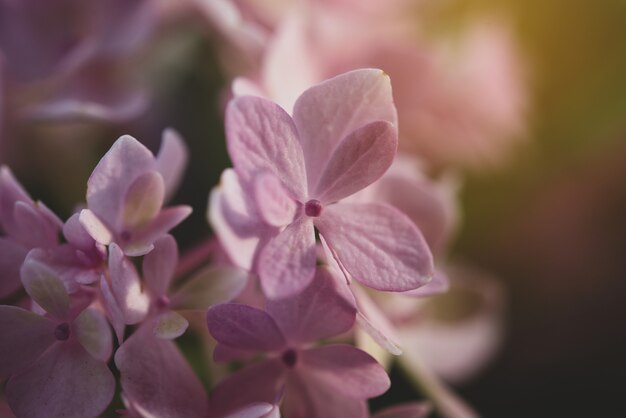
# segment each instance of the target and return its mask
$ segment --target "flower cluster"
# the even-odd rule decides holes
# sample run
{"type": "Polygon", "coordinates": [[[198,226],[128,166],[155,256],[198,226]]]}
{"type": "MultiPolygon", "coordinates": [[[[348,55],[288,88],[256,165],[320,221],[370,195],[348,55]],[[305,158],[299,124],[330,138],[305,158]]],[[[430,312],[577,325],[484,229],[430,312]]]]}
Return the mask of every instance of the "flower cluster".
{"type": "MultiPolygon", "coordinates": [[[[445,417],[472,417],[476,414],[438,379],[462,380],[485,362],[499,341],[500,290],[483,276],[446,260],[458,219],[455,196],[460,180],[446,171],[447,164],[471,165],[505,153],[491,140],[520,132],[518,86],[505,70],[510,59],[498,43],[491,69],[502,74],[482,105],[465,112],[470,91],[452,92],[445,87],[454,76],[438,71],[445,59],[429,49],[413,48],[414,31],[405,23],[406,2],[307,1],[290,3],[283,15],[243,2],[187,0],[169,8],[152,0],[76,2],[55,0],[43,6],[35,2],[0,2],[0,118],[11,116],[1,134],[25,118],[123,120],[142,110],[146,94],[127,79],[128,58],[146,41],[164,16],[199,12],[227,42],[232,95],[224,110],[226,145],[232,163],[208,198],[207,219],[215,235],[206,239],[206,252],[180,251],[188,246],[172,231],[193,212],[187,205],[168,206],[183,177],[188,158],[187,146],[176,130],[165,129],[157,155],[130,135],[121,136],[98,162],[87,181],[85,198],[65,221],[27,193],[7,166],[0,166],[0,384],[0,405],[19,417],[94,417],[114,412],[130,417],[284,417],[425,418],[433,408],[445,417]],[[367,400],[386,393],[392,383],[386,372],[394,358],[423,386],[428,402],[411,402],[370,413],[367,400]],[[478,313],[460,325],[438,324],[429,296],[460,289],[480,299],[478,313]],[[40,19],[62,19],[72,16],[64,31],[47,31],[40,19]],[[472,144],[458,147],[460,131],[473,133],[472,144]],[[398,149],[420,153],[423,161],[410,154],[398,155],[398,149]],[[505,101],[508,108],[492,114],[505,101]],[[433,166],[445,174],[435,177],[433,166]]],[[[461,72],[460,80],[488,84],[471,69],[461,72]]]]}

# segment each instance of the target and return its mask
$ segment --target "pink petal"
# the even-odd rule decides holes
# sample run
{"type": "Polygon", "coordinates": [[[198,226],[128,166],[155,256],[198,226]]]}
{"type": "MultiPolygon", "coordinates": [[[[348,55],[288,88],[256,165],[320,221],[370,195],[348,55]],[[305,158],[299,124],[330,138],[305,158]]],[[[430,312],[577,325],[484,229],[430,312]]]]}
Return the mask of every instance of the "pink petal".
{"type": "Polygon", "coordinates": [[[121,344],[124,339],[125,321],[124,316],[110,288],[106,279],[102,278],[100,282],[100,286],[102,299],[102,303],[108,318],[114,330],[119,343],[121,344]]]}
{"type": "Polygon", "coordinates": [[[169,207],[160,211],[156,217],[148,224],[144,227],[138,230],[131,239],[131,242],[124,246],[124,253],[130,256],[137,256],[144,255],[151,251],[153,247],[153,243],[159,238],[166,234],[190,215],[193,209],[188,206],[183,205],[179,206],[169,207]]]}
{"type": "Polygon", "coordinates": [[[437,269],[431,281],[425,285],[417,289],[405,292],[403,294],[410,296],[424,297],[431,296],[447,292],[450,286],[449,280],[445,272],[441,270],[437,269]]]}
{"type": "Polygon", "coordinates": [[[223,266],[211,266],[200,271],[182,285],[174,294],[171,298],[171,307],[174,309],[206,309],[210,306],[220,303],[229,302],[242,292],[248,281],[248,274],[241,269],[233,267],[223,266]]]}
{"type": "Polygon", "coordinates": [[[61,417],[74,418],[95,417],[102,413],[112,400],[115,388],[115,381],[106,364],[93,358],[77,343],[69,341],[57,343],[29,368],[21,374],[15,375],[8,381],[6,388],[7,399],[13,411],[20,417],[61,417]]]}
{"type": "Polygon", "coordinates": [[[63,281],[56,275],[52,269],[36,259],[37,253],[41,250],[33,250],[25,260],[20,272],[22,281],[26,291],[33,300],[47,312],[57,319],[62,320],[66,319],[69,312],[70,304],[70,299],[63,281]]]}
{"type": "Polygon", "coordinates": [[[48,248],[54,247],[58,242],[57,236],[60,228],[56,223],[52,223],[47,216],[43,216],[36,206],[23,202],[19,201],[15,203],[13,214],[14,219],[13,230],[9,231],[9,235],[15,235],[16,239],[25,245],[33,248],[35,247],[48,248]]]}
{"type": "MultiPolygon", "coordinates": [[[[82,225],[80,221],[80,213],[75,213],[69,218],[63,226],[63,234],[67,241],[73,246],[82,250],[90,250],[94,244],[94,240],[92,237],[82,225]]],[[[90,214],[85,216],[89,217],[96,215],[90,214]]]]}
{"type": "Polygon", "coordinates": [[[378,120],[390,122],[393,126],[397,125],[397,116],[392,96],[390,79],[383,71],[375,69],[360,69],[340,75],[308,89],[296,101],[293,114],[305,158],[309,190],[313,190],[318,183],[326,165],[338,144],[349,134],[367,124],[378,120]]]}
{"type": "Polygon", "coordinates": [[[258,273],[264,293],[269,299],[279,299],[295,295],[307,286],[311,281],[315,272],[316,252],[313,222],[307,218],[301,218],[290,225],[278,235],[271,240],[261,251],[259,258],[258,273]]]}
{"type": "Polygon", "coordinates": [[[93,211],[86,209],[82,209],[79,216],[79,221],[81,225],[93,240],[103,245],[107,245],[111,243],[113,239],[113,235],[109,227],[104,224],[93,211]]]}
{"type": "Polygon", "coordinates": [[[301,355],[302,361],[301,368],[306,370],[307,375],[313,375],[328,387],[348,398],[365,399],[383,394],[390,386],[390,381],[383,367],[379,364],[368,354],[358,349],[348,345],[330,345],[302,351],[301,355]]]}
{"type": "Polygon", "coordinates": [[[270,403],[264,403],[254,403],[249,406],[239,409],[232,413],[228,414],[228,418],[280,418],[279,407],[270,403]]]}
{"type": "Polygon", "coordinates": [[[155,321],[153,331],[154,335],[162,339],[167,339],[171,340],[177,338],[185,333],[190,323],[181,315],[173,311],[168,311],[158,316],[155,321]]]}
{"type": "Polygon", "coordinates": [[[330,417],[353,418],[367,418],[367,403],[361,399],[350,398],[335,390],[334,386],[329,386],[325,380],[305,370],[296,370],[295,373],[291,373],[286,384],[282,408],[286,417],[330,417]]]}
{"type": "Polygon", "coordinates": [[[297,137],[296,129],[290,116],[279,106],[265,99],[251,96],[242,96],[234,99],[229,103],[226,112],[226,127],[228,151],[236,171],[242,178],[243,183],[250,183],[259,172],[269,172],[274,174],[295,198],[302,199],[306,194],[306,179],[304,159],[297,137]]]}
{"type": "Polygon", "coordinates": [[[29,311],[13,306],[0,306],[0,333],[2,337],[0,344],[0,379],[5,379],[17,372],[24,370],[27,366],[34,362],[38,357],[56,341],[54,334],[56,323],[46,318],[29,311]]]}
{"type": "Polygon", "coordinates": [[[381,204],[358,204],[343,203],[325,207],[321,217],[315,219],[315,224],[342,266],[357,280],[374,289],[388,291],[405,291],[417,288],[429,282],[433,275],[434,267],[431,253],[422,235],[412,222],[403,214],[391,207],[381,204]]]}
{"type": "Polygon", "coordinates": [[[287,225],[293,221],[297,208],[296,202],[285,189],[277,177],[268,173],[263,173],[255,179],[254,187],[254,192],[259,211],[265,222],[276,227],[281,227],[287,225]]]}
{"type": "Polygon", "coordinates": [[[356,310],[354,299],[350,293],[346,294],[338,289],[339,285],[329,269],[322,267],[318,267],[315,276],[310,285],[294,297],[268,302],[266,310],[274,319],[290,343],[296,346],[306,343],[335,336],[347,331],[354,325],[356,310]]]}
{"type": "Polygon", "coordinates": [[[2,273],[2,277],[0,280],[0,299],[7,297],[20,288],[22,284],[20,280],[20,268],[28,252],[28,249],[10,239],[4,237],[0,237],[0,270],[2,273]]]}
{"type": "Polygon", "coordinates": [[[139,176],[155,168],[155,160],[152,154],[146,147],[130,136],[126,135],[119,138],[100,161],[92,173],[88,181],[87,196],[88,207],[105,223],[116,230],[120,227],[122,212],[127,191],[139,176]]]}
{"type": "Polygon", "coordinates": [[[106,319],[101,312],[95,309],[89,308],[82,311],[75,319],[74,324],[78,341],[89,354],[100,361],[107,362],[111,356],[113,347],[111,329],[106,319]]]}
{"type": "Polygon", "coordinates": [[[414,402],[394,406],[386,408],[372,415],[372,418],[426,418],[432,411],[432,406],[427,402],[414,402]]]}
{"type": "Polygon", "coordinates": [[[274,320],[269,314],[262,310],[241,304],[228,303],[210,307],[207,313],[207,323],[209,331],[214,338],[219,342],[236,349],[255,351],[276,351],[285,347],[286,343],[284,336],[274,320]]]}
{"type": "Polygon", "coordinates": [[[165,235],[154,242],[154,249],[144,257],[142,270],[146,287],[148,288],[153,300],[166,295],[176,267],[178,263],[178,248],[175,239],[170,235],[165,235]]]}
{"type": "Polygon", "coordinates": [[[272,403],[276,402],[284,384],[285,368],[279,360],[274,359],[262,361],[248,366],[220,382],[214,389],[211,395],[210,404],[211,418],[226,417],[235,412],[254,403],[272,403]]]}
{"type": "Polygon", "coordinates": [[[126,230],[132,230],[147,224],[158,214],[163,204],[165,189],[164,181],[160,173],[153,171],[149,171],[138,176],[128,189],[124,199],[122,218],[123,226],[126,230]]]}
{"type": "Polygon", "coordinates": [[[355,286],[354,290],[357,300],[359,311],[357,315],[357,323],[378,345],[394,355],[402,355],[402,350],[398,342],[399,340],[396,334],[396,330],[385,315],[376,305],[371,299],[368,294],[361,289],[355,286]]]}
{"type": "Polygon", "coordinates": [[[366,187],[381,177],[390,166],[396,153],[398,138],[396,128],[387,121],[377,121],[366,125],[352,132],[336,148],[321,175],[313,195],[323,203],[330,203],[349,196],[366,187]]]}
{"type": "Polygon", "coordinates": [[[123,315],[126,324],[135,324],[141,322],[145,317],[148,311],[150,301],[147,295],[143,291],[139,275],[131,262],[125,258],[120,248],[113,242],[109,247],[109,272],[111,283],[111,289],[117,303],[123,315]]]}
{"type": "Polygon", "coordinates": [[[174,195],[183,177],[185,169],[187,165],[188,157],[188,150],[182,138],[174,129],[168,128],[163,132],[161,146],[156,157],[156,169],[162,175],[165,185],[165,202],[169,201],[174,195]]]}
{"type": "Polygon", "coordinates": [[[248,361],[253,359],[256,353],[249,351],[236,349],[220,343],[214,348],[213,355],[213,361],[219,363],[223,362],[242,361],[248,361]]]}
{"type": "Polygon", "coordinates": [[[9,167],[2,165],[4,166],[0,166],[0,224],[5,230],[8,224],[13,222],[13,212],[15,203],[19,201],[33,205],[33,201],[23,188],[15,178],[9,167]]]}
{"type": "Polygon", "coordinates": [[[179,350],[173,342],[155,337],[149,326],[142,326],[119,348],[115,355],[115,363],[121,374],[121,385],[126,396],[137,410],[146,416],[181,418],[206,417],[208,402],[203,386],[179,350]]]}

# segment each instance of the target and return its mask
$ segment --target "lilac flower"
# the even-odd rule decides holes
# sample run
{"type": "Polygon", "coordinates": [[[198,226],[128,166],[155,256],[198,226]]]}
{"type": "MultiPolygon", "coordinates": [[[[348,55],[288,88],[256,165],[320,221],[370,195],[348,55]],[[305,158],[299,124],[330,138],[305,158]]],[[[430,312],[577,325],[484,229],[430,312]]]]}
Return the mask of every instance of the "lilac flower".
{"type": "Polygon", "coordinates": [[[414,289],[428,282],[432,275],[432,256],[421,234],[407,217],[391,207],[379,203],[359,204],[337,202],[359,191],[381,177],[394,159],[397,144],[396,113],[392,100],[389,78],[380,70],[365,69],[349,72],[308,89],[295,103],[293,119],[279,106],[265,99],[247,96],[236,98],[229,104],[226,115],[226,127],[229,153],[233,161],[235,174],[223,193],[211,199],[218,216],[213,216],[217,230],[225,247],[232,254],[236,253],[241,239],[252,236],[252,243],[258,239],[255,248],[255,270],[259,274],[264,291],[269,298],[280,298],[295,294],[306,286],[314,275],[316,256],[314,227],[318,229],[342,269],[367,286],[380,290],[403,291],[414,289]]]}
{"type": "Polygon", "coordinates": [[[7,378],[6,395],[12,410],[17,416],[30,417],[59,416],[80,418],[97,416],[102,413],[112,399],[115,387],[115,381],[106,364],[112,352],[112,339],[110,329],[104,317],[96,310],[85,307],[91,303],[91,299],[70,297],[62,281],[47,267],[35,259],[29,258],[24,263],[21,274],[24,287],[35,303],[45,312],[44,316],[13,306],[0,306],[0,332],[3,337],[0,343],[0,378],[7,378]]]}
{"type": "Polygon", "coordinates": [[[181,139],[172,131],[165,131],[161,151],[156,159],[147,148],[130,136],[123,136],[117,140],[95,168],[88,181],[87,196],[88,209],[81,211],[79,221],[95,241],[105,246],[115,242],[128,256],[137,256],[147,254],[153,247],[153,242],[178,224],[192,212],[189,206],[179,206],[161,209],[166,197],[171,195],[185,160],[182,156],[185,152],[181,139]]]}
{"type": "Polygon", "coordinates": [[[246,275],[242,270],[231,268],[210,268],[194,276],[175,292],[168,293],[178,259],[178,252],[176,242],[169,234],[155,241],[155,249],[144,257],[143,264],[144,283],[150,302],[150,312],[148,317],[134,334],[123,343],[116,353],[115,362],[121,373],[121,384],[128,404],[144,415],[188,418],[197,417],[206,417],[208,402],[203,386],[172,340],[183,334],[189,325],[187,319],[178,312],[182,310],[202,310],[203,314],[209,305],[230,300],[241,290],[246,281],[246,275]]]}
{"type": "Polygon", "coordinates": [[[382,367],[364,352],[347,345],[333,345],[310,348],[311,343],[337,335],[350,329],[354,323],[355,313],[354,301],[343,285],[338,287],[338,282],[327,268],[318,268],[315,278],[307,288],[295,297],[268,302],[265,311],[245,305],[233,304],[219,305],[208,309],[207,320],[209,330],[218,343],[213,356],[217,362],[234,359],[251,352],[264,351],[270,353],[266,359],[247,367],[219,384],[212,394],[211,413],[216,417],[221,417],[257,402],[275,403],[284,391],[282,407],[285,416],[326,416],[363,417],[367,416],[365,399],[382,394],[389,386],[389,380],[382,367]]]}
{"type": "Polygon", "coordinates": [[[62,223],[42,202],[34,202],[15,179],[8,167],[2,166],[0,170],[0,227],[3,234],[0,238],[0,269],[3,273],[0,283],[0,299],[9,295],[20,287],[19,276],[19,270],[29,250],[36,248],[53,248],[59,245],[58,236],[62,223]]]}

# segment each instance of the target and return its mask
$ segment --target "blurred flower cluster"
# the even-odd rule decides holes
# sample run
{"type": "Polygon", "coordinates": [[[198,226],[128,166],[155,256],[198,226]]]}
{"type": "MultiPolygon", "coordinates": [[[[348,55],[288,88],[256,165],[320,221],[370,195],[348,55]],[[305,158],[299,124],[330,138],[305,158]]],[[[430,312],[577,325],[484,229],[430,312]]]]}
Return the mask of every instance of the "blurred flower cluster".
{"type": "MultiPolygon", "coordinates": [[[[0,163],[0,355],[1,411],[20,417],[90,417],[116,415],[135,417],[376,417],[380,418],[475,417],[479,414],[446,386],[470,378],[492,357],[503,333],[504,293],[490,275],[448,255],[463,216],[457,201],[465,172],[489,168],[504,161],[524,133],[525,87],[513,41],[504,22],[484,18],[459,34],[432,37],[421,18],[428,2],[356,0],[187,0],[176,2],[149,0],[0,0],[0,163]],[[71,194],[38,191],[56,201],[49,207],[74,208],[62,218],[42,202],[34,199],[13,173],[38,170],[17,142],[35,134],[63,149],[64,126],[106,133],[143,118],[145,125],[160,117],[158,77],[146,76],[173,45],[188,24],[217,42],[214,66],[223,74],[220,107],[228,155],[219,183],[211,190],[206,208],[173,203],[180,187],[193,190],[199,180],[185,170],[196,148],[174,129],[164,129],[159,147],[154,139],[121,135],[90,169],[82,201],[66,201],[71,194]],[[401,368],[424,397],[371,412],[367,402],[395,385],[387,373],[395,365],[401,368]],[[175,228],[193,213],[204,213],[212,231],[197,246],[175,228]]],[[[81,176],[71,167],[48,161],[68,184],[81,176]]],[[[95,146],[73,149],[83,165],[92,160],[95,146]]]]}

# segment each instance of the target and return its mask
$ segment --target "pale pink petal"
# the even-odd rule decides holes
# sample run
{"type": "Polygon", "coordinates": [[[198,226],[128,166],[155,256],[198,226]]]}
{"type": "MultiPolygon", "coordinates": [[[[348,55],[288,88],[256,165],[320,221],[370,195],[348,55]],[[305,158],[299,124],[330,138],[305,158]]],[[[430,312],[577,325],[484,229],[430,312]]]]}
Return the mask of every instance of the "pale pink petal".
{"type": "Polygon", "coordinates": [[[42,216],[42,212],[38,211],[36,206],[20,201],[15,203],[13,214],[14,221],[11,230],[7,231],[9,235],[13,235],[20,242],[27,246],[31,247],[50,248],[55,246],[58,242],[57,236],[60,228],[56,223],[51,223],[47,216],[42,216]]]}
{"type": "Polygon", "coordinates": [[[179,337],[187,330],[189,323],[183,316],[173,311],[169,311],[158,316],[155,320],[153,331],[155,336],[164,339],[169,339],[171,340],[179,337]]]}
{"type": "Polygon", "coordinates": [[[69,341],[57,343],[49,350],[34,364],[21,374],[15,375],[9,380],[6,386],[6,393],[7,399],[13,411],[20,417],[57,417],[76,418],[95,417],[101,414],[112,400],[115,388],[115,381],[112,374],[105,363],[97,360],[90,356],[78,343],[69,341]]]}
{"type": "Polygon", "coordinates": [[[236,349],[220,343],[214,349],[213,354],[213,358],[214,362],[220,362],[243,361],[252,360],[257,353],[245,350],[236,349]]]}
{"type": "Polygon", "coordinates": [[[351,195],[366,187],[381,177],[390,166],[396,153],[398,136],[396,128],[387,121],[377,121],[366,125],[352,132],[336,147],[321,175],[313,195],[323,203],[331,203],[351,195]]]}
{"type": "Polygon", "coordinates": [[[267,302],[266,310],[275,320],[290,344],[297,346],[304,343],[313,342],[338,335],[349,330],[355,322],[356,310],[354,299],[338,290],[339,285],[329,269],[322,267],[318,267],[315,275],[310,285],[294,297],[267,302]]]}
{"type": "Polygon", "coordinates": [[[171,235],[165,235],[154,242],[154,249],[144,257],[142,270],[145,284],[149,290],[153,300],[166,295],[171,281],[174,275],[174,271],[178,263],[178,249],[176,241],[171,235]]]}
{"type": "Polygon", "coordinates": [[[107,225],[106,226],[94,212],[88,209],[83,209],[80,213],[79,218],[80,224],[91,237],[97,242],[103,245],[107,245],[111,243],[113,239],[113,234],[107,225]]]}
{"type": "Polygon", "coordinates": [[[188,150],[181,136],[175,130],[168,128],[163,132],[161,144],[159,151],[156,157],[156,170],[162,175],[165,186],[165,202],[169,201],[174,195],[182,179],[188,160],[188,150]]]}
{"type": "Polygon", "coordinates": [[[222,381],[215,387],[211,395],[210,404],[210,418],[226,417],[242,408],[258,402],[271,403],[276,402],[284,383],[286,369],[279,360],[273,359],[250,365],[222,381]]]}
{"type": "Polygon", "coordinates": [[[2,276],[0,279],[0,300],[8,296],[21,287],[20,274],[20,268],[28,252],[28,249],[10,239],[4,237],[0,237],[0,271],[2,272],[2,276]]]}
{"type": "Polygon", "coordinates": [[[432,406],[427,402],[415,402],[413,403],[407,403],[386,408],[372,415],[372,418],[426,418],[432,411],[432,406]]]}
{"type": "MultiPolygon", "coordinates": [[[[258,83],[251,79],[244,77],[236,77],[231,84],[231,90],[234,96],[240,96],[249,95],[263,97],[267,97],[266,93],[258,83]]],[[[283,108],[287,108],[283,106],[283,108]]]]}
{"type": "Polygon", "coordinates": [[[33,201],[15,178],[9,167],[3,165],[0,168],[0,225],[6,230],[7,225],[13,222],[13,212],[15,203],[19,201],[33,205],[33,201]]]}
{"type": "Polygon", "coordinates": [[[297,138],[297,131],[291,118],[284,110],[274,103],[262,98],[250,96],[243,96],[233,99],[229,104],[226,111],[226,127],[228,151],[236,171],[242,178],[243,183],[250,183],[256,174],[267,171],[275,175],[295,198],[302,199],[306,194],[306,176],[302,151],[297,138]]]}
{"type": "Polygon", "coordinates": [[[203,386],[175,344],[171,341],[158,338],[152,334],[152,330],[147,326],[142,326],[119,348],[115,355],[115,363],[121,374],[121,383],[123,391],[136,409],[146,416],[181,418],[206,417],[208,402],[203,386]]]}
{"type": "Polygon", "coordinates": [[[274,320],[269,314],[262,310],[241,304],[228,303],[210,307],[207,313],[207,323],[209,331],[216,340],[232,348],[253,351],[275,351],[284,348],[286,344],[285,338],[274,320]]]}
{"type": "Polygon", "coordinates": [[[78,341],[91,356],[104,362],[108,361],[112,353],[113,346],[111,329],[106,319],[99,310],[89,308],[82,311],[75,319],[74,324],[78,341]]]}
{"type": "Polygon", "coordinates": [[[347,397],[343,393],[336,391],[334,387],[328,385],[324,378],[320,378],[316,375],[305,370],[300,369],[290,374],[286,385],[282,407],[285,417],[330,417],[353,418],[368,418],[367,405],[364,400],[347,397]]]}
{"type": "Polygon", "coordinates": [[[278,406],[270,403],[254,403],[249,406],[239,409],[236,411],[227,415],[227,418],[279,418],[280,414],[278,406]]]}
{"type": "Polygon", "coordinates": [[[124,230],[130,231],[145,225],[153,219],[159,212],[163,204],[165,189],[164,181],[160,173],[153,171],[149,171],[138,176],[135,181],[131,184],[126,193],[124,199],[122,217],[123,226],[124,230]]]}
{"type": "Polygon", "coordinates": [[[254,193],[260,214],[267,223],[277,227],[281,227],[287,225],[293,221],[297,208],[297,203],[277,178],[272,174],[266,173],[262,173],[255,179],[254,186],[254,193]]]}
{"type": "Polygon", "coordinates": [[[125,321],[124,316],[110,288],[106,279],[102,278],[100,282],[100,286],[103,306],[110,322],[114,330],[119,343],[121,344],[124,339],[125,321]]]}
{"type": "Polygon", "coordinates": [[[124,202],[128,188],[134,183],[137,178],[146,172],[153,170],[155,166],[155,160],[151,152],[143,145],[131,136],[126,135],[119,138],[100,161],[92,173],[88,181],[87,198],[88,207],[108,226],[117,230],[121,225],[121,219],[124,202]]]}
{"type": "Polygon", "coordinates": [[[377,363],[370,355],[349,345],[330,345],[302,351],[300,370],[306,369],[306,374],[314,376],[336,392],[350,398],[365,399],[380,395],[390,387],[390,380],[382,366],[377,363]]]}
{"type": "Polygon", "coordinates": [[[259,257],[258,272],[263,290],[266,296],[271,299],[278,299],[292,296],[304,289],[311,281],[315,272],[316,252],[313,222],[309,219],[304,217],[291,224],[277,236],[272,239],[262,250],[259,257]]]}
{"type": "Polygon", "coordinates": [[[432,255],[422,235],[412,222],[403,214],[392,207],[381,204],[361,204],[341,203],[325,207],[321,217],[315,219],[315,224],[331,249],[337,256],[341,265],[357,280],[374,289],[388,291],[405,291],[415,289],[429,282],[434,274],[432,255]]]}
{"type": "Polygon", "coordinates": [[[70,299],[63,281],[48,266],[37,260],[37,253],[41,250],[33,250],[27,257],[20,271],[21,279],[26,291],[33,300],[47,312],[57,319],[64,320],[68,316],[70,305],[70,299]]]}
{"type": "Polygon", "coordinates": [[[192,211],[191,207],[183,205],[163,209],[158,214],[151,222],[144,227],[136,231],[128,244],[124,245],[124,253],[130,256],[136,256],[145,255],[153,249],[153,244],[157,239],[166,234],[190,215],[192,211]]]}
{"type": "Polygon", "coordinates": [[[402,293],[408,296],[413,296],[424,297],[431,296],[447,292],[449,290],[450,286],[449,280],[446,274],[443,270],[436,269],[433,278],[430,282],[423,286],[417,289],[409,291],[402,293]]]}
{"type": "MultiPolygon", "coordinates": [[[[73,246],[82,250],[90,250],[94,244],[94,240],[92,237],[82,225],[80,221],[80,213],[75,213],[67,220],[62,229],[65,239],[73,246]]],[[[90,214],[85,216],[89,217],[96,215],[90,214]]]]}
{"type": "Polygon", "coordinates": [[[402,351],[396,331],[394,327],[386,316],[372,300],[367,293],[357,286],[353,286],[353,290],[355,294],[359,311],[357,315],[357,323],[373,340],[383,348],[392,354],[397,355],[401,355],[402,351]]]}
{"type": "Polygon", "coordinates": [[[54,331],[57,324],[51,320],[24,309],[12,306],[0,306],[0,334],[2,338],[0,342],[0,379],[5,379],[17,372],[23,370],[32,363],[47,349],[56,341],[54,331]]]}
{"type": "Polygon", "coordinates": [[[340,75],[308,89],[295,102],[293,115],[305,158],[309,190],[314,190],[326,165],[338,144],[348,135],[357,129],[369,123],[380,120],[390,122],[393,126],[397,125],[397,116],[392,96],[390,79],[383,71],[375,69],[360,69],[340,75]]]}
{"type": "Polygon", "coordinates": [[[123,315],[126,324],[135,324],[142,321],[145,317],[148,311],[150,300],[148,296],[143,291],[139,275],[131,262],[125,258],[120,248],[113,242],[109,247],[109,271],[111,283],[111,289],[117,303],[123,315]]]}
{"type": "Polygon", "coordinates": [[[221,266],[210,266],[197,273],[177,290],[171,298],[171,305],[172,309],[206,309],[210,306],[220,303],[229,302],[242,292],[248,281],[248,274],[241,269],[235,267],[221,266]]]}

